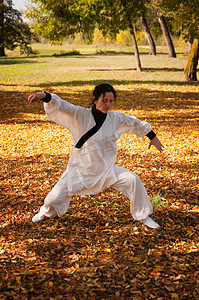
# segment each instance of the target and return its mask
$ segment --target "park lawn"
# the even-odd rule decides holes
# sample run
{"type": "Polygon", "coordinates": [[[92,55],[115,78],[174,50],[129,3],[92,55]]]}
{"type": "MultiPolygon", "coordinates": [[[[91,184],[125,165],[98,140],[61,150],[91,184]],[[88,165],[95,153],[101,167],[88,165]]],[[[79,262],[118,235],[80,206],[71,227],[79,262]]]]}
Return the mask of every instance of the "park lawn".
{"type": "Polygon", "coordinates": [[[1,268],[0,299],[176,299],[198,299],[198,200],[199,196],[198,185],[199,164],[198,159],[199,141],[198,137],[199,101],[199,84],[183,82],[183,70],[186,58],[179,55],[177,59],[169,59],[164,49],[159,49],[157,57],[148,56],[146,48],[141,53],[143,72],[139,73],[135,69],[135,61],[131,49],[108,49],[113,53],[97,54],[95,48],[82,46],[78,50],[83,54],[76,56],[54,57],[53,54],[59,51],[58,47],[52,48],[48,45],[33,45],[40,48],[41,53],[34,57],[15,56],[11,52],[7,58],[0,59],[0,106],[0,136],[1,190],[0,210],[1,220],[0,226],[1,238],[0,251],[1,268]],[[154,149],[147,151],[148,139],[141,140],[133,135],[123,135],[118,142],[118,155],[117,164],[138,174],[144,184],[151,199],[159,197],[160,203],[154,210],[153,217],[161,226],[160,230],[152,230],[133,220],[129,210],[129,201],[121,194],[109,188],[98,195],[73,197],[68,212],[61,218],[50,219],[38,224],[33,224],[30,219],[39,209],[46,195],[57,181],[66,167],[69,155],[72,150],[72,143],[70,133],[60,126],[48,121],[43,110],[42,103],[31,105],[27,103],[28,94],[34,91],[43,90],[55,93],[74,104],[89,107],[94,86],[102,81],[114,84],[118,97],[113,109],[124,112],[150,122],[165,147],[164,153],[160,154],[154,149]]]}

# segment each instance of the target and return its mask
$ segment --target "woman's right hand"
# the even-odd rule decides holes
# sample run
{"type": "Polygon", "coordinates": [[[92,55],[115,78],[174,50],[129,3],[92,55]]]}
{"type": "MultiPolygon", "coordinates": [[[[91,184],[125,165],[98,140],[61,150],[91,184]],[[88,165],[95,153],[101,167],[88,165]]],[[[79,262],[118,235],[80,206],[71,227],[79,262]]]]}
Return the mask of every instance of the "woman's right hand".
{"type": "Polygon", "coordinates": [[[34,93],[30,95],[29,94],[28,100],[29,104],[33,103],[34,102],[38,102],[42,100],[42,99],[46,97],[46,94],[43,92],[36,92],[34,93]]]}

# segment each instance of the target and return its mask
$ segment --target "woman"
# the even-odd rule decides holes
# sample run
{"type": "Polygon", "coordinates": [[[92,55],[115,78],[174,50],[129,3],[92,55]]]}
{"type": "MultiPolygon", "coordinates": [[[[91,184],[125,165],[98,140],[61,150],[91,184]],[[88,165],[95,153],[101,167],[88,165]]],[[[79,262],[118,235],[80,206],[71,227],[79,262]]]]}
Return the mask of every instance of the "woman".
{"type": "Polygon", "coordinates": [[[153,144],[161,153],[164,147],[151,129],[151,125],[134,117],[119,112],[109,111],[116,99],[116,93],[113,87],[108,84],[101,84],[96,86],[93,92],[93,105],[92,109],[88,109],[78,106],[73,105],[63,100],[56,95],[43,92],[38,92],[31,95],[28,98],[29,103],[37,102],[43,100],[45,111],[49,119],[65,127],[71,132],[74,144],[75,145],[69,159],[67,167],[60,179],[45,199],[44,204],[40,207],[40,212],[33,217],[32,222],[41,222],[45,217],[53,217],[57,215],[60,217],[67,212],[71,197],[75,195],[96,194],[100,192],[105,188],[109,186],[121,192],[130,199],[130,210],[134,220],[142,221],[146,225],[152,228],[159,228],[159,225],[149,217],[153,210],[145,189],[138,176],[130,171],[115,165],[117,154],[116,140],[124,133],[133,133],[142,138],[146,135],[150,138],[149,149],[153,144]]]}

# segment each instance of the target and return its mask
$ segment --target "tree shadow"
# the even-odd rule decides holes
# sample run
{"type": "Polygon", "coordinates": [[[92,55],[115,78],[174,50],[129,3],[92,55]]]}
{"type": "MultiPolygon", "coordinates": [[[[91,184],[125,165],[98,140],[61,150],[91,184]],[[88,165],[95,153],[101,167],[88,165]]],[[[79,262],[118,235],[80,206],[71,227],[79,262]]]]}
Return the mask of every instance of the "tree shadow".
{"type": "MultiPolygon", "coordinates": [[[[185,86],[183,85],[190,86],[198,86],[199,84],[199,82],[195,82],[191,81],[190,82],[180,81],[174,81],[150,80],[118,80],[114,79],[112,80],[94,80],[78,81],[78,80],[66,82],[67,81],[59,82],[49,82],[41,83],[35,86],[35,87],[39,87],[68,86],[76,86],[93,85],[97,85],[103,82],[110,83],[108,84],[115,85],[130,85],[134,84],[142,86],[143,84],[162,85],[170,85],[185,86]]],[[[30,86],[32,85],[27,85],[30,86]]]]}
{"type": "MultiPolygon", "coordinates": [[[[145,72],[145,71],[148,72],[155,72],[159,71],[164,72],[183,72],[184,69],[182,68],[172,68],[174,67],[168,68],[164,67],[160,68],[156,67],[157,68],[142,68],[142,71],[145,72]]],[[[94,72],[96,71],[101,72],[110,72],[115,71],[113,72],[118,71],[118,72],[123,71],[136,71],[136,68],[91,68],[93,69],[88,69],[89,71],[94,72]]]]}
{"type": "MultiPolygon", "coordinates": [[[[164,124],[171,123],[176,126],[180,126],[184,121],[188,122],[197,121],[197,110],[194,114],[194,110],[198,105],[198,92],[191,92],[185,93],[183,92],[151,90],[146,88],[142,88],[143,81],[141,81],[139,91],[133,92],[135,91],[130,92],[125,90],[118,92],[118,96],[113,108],[115,110],[122,109],[128,113],[129,110],[134,109],[137,111],[141,110],[150,112],[164,110],[168,111],[168,115],[162,114],[146,116],[144,118],[150,122],[156,122],[164,124]],[[180,115],[177,111],[181,111],[180,115]]],[[[0,91],[1,103],[0,117],[1,123],[9,124],[10,123],[21,123],[19,124],[28,123],[46,123],[49,121],[41,120],[31,120],[26,117],[26,114],[44,114],[43,106],[42,103],[34,103],[34,105],[30,105],[27,100],[28,98],[28,93],[24,92],[6,92],[0,91]]],[[[88,101],[85,102],[84,99],[88,99],[88,90],[79,92],[78,98],[72,93],[57,93],[61,98],[66,100],[73,104],[88,107],[88,101]]],[[[39,85],[42,88],[48,88],[49,86],[50,91],[55,92],[52,88],[61,85],[67,86],[72,85],[76,86],[83,85],[83,82],[79,81],[67,83],[60,82],[55,84],[53,83],[47,83],[39,85]]],[[[92,85],[94,86],[102,82],[95,79],[95,81],[84,81],[84,85],[92,85]]],[[[105,81],[117,85],[124,84],[124,81],[105,81]]],[[[132,81],[131,84],[135,83],[137,85],[139,81],[132,81]]],[[[183,85],[186,83],[179,82],[178,85],[183,85]]],[[[90,99],[92,98],[90,91],[90,99]]]]}

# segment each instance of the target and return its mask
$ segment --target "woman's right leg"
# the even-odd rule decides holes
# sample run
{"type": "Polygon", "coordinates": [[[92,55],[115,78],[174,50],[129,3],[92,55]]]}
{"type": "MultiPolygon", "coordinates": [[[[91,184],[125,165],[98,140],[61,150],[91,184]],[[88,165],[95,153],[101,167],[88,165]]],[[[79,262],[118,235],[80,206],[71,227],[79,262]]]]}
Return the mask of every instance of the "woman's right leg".
{"type": "Polygon", "coordinates": [[[54,217],[57,215],[60,217],[66,213],[69,207],[71,197],[69,195],[68,197],[67,179],[67,175],[63,177],[61,177],[61,178],[49,193],[45,199],[43,204],[40,209],[40,212],[33,217],[32,221],[35,222],[39,222],[43,220],[45,216],[51,218],[49,217],[54,217]]]}

